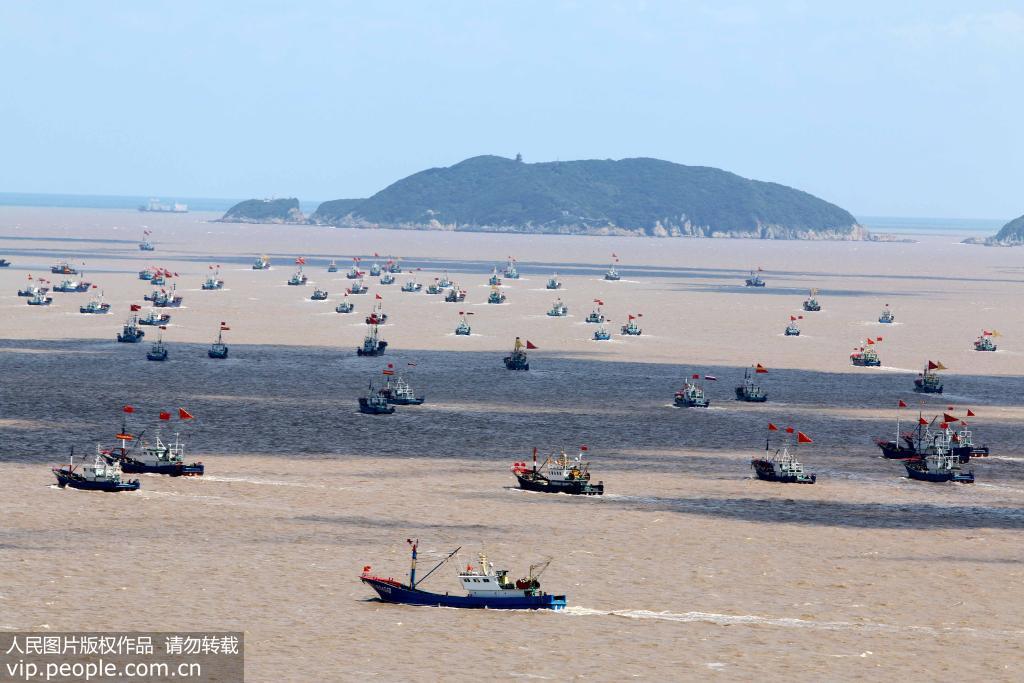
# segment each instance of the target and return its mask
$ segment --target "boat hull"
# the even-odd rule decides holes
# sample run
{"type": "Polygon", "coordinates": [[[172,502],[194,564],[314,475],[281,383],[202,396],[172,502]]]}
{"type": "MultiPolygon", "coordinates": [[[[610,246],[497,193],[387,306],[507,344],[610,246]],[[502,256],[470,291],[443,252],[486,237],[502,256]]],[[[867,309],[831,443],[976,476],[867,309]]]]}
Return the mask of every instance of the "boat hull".
{"type": "Polygon", "coordinates": [[[921,469],[905,463],[905,467],[908,477],[911,479],[933,483],[953,482],[968,483],[974,483],[975,479],[972,471],[967,472],[949,471],[932,472],[925,469],[921,469]]]}
{"type": "Polygon", "coordinates": [[[229,353],[227,347],[221,350],[208,349],[208,357],[212,359],[226,359],[229,353]]]}
{"type": "Polygon", "coordinates": [[[395,408],[389,404],[384,406],[373,405],[364,397],[359,397],[359,410],[361,413],[374,415],[387,414],[392,414],[395,412],[395,408]]]}
{"type": "Polygon", "coordinates": [[[385,341],[379,341],[376,347],[370,348],[361,347],[357,348],[357,356],[379,356],[384,354],[388,343],[385,341]]]}
{"type": "Polygon", "coordinates": [[[529,362],[522,362],[509,357],[505,357],[504,360],[505,365],[508,370],[520,371],[527,371],[530,369],[529,362]]]}
{"type": "Polygon", "coordinates": [[[768,395],[764,393],[758,394],[751,394],[746,391],[744,387],[738,387],[735,389],[736,399],[737,400],[748,402],[767,402],[768,395]]]}
{"type": "Polygon", "coordinates": [[[104,481],[89,481],[69,476],[59,471],[54,471],[58,484],[60,488],[69,487],[81,490],[112,492],[134,491],[139,489],[141,485],[138,480],[114,482],[104,481]]]}
{"type": "Polygon", "coordinates": [[[548,493],[563,493],[571,495],[603,495],[604,491],[603,483],[592,484],[587,480],[559,481],[552,481],[542,477],[534,478],[531,473],[523,474],[515,473],[520,488],[530,491],[548,493]]]}
{"type": "Polygon", "coordinates": [[[399,583],[373,577],[364,577],[360,580],[375,590],[382,601],[391,603],[424,606],[478,609],[517,609],[530,610],[541,609],[560,610],[566,607],[566,597],[546,594],[534,595],[525,594],[514,597],[488,597],[467,595],[463,596],[450,595],[410,589],[399,583]]]}
{"type": "Polygon", "coordinates": [[[759,480],[781,483],[815,484],[816,480],[816,475],[812,474],[800,476],[778,473],[773,462],[766,460],[753,460],[752,465],[759,480]]]}
{"type": "Polygon", "coordinates": [[[150,473],[167,475],[172,477],[185,476],[202,476],[205,472],[205,466],[201,463],[183,464],[185,463],[170,463],[166,464],[150,465],[136,461],[122,459],[119,463],[122,471],[126,473],[150,473]]]}

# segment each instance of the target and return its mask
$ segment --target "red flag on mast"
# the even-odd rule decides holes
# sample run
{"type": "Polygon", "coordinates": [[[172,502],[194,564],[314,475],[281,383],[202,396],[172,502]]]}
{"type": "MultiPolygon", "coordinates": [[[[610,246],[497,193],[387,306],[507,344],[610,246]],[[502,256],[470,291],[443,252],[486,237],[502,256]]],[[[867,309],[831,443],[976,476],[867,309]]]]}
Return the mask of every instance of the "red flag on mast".
{"type": "Polygon", "coordinates": [[[968,409],[966,413],[966,416],[970,417],[974,417],[975,415],[975,413],[970,409],[968,409]]]}
{"type": "Polygon", "coordinates": [[[778,430],[777,426],[772,423],[768,422],[768,430],[771,431],[778,431],[778,430]]]}
{"type": "Polygon", "coordinates": [[[123,412],[126,413],[134,413],[134,407],[130,405],[127,405],[123,407],[123,412]]]}
{"type": "Polygon", "coordinates": [[[949,423],[959,421],[959,418],[958,418],[947,413],[943,413],[943,418],[944,422],[949,423]]]}
{"type": "Polygon", "coordinates": [[[901,398],[898,402],[898,408],[903,408],[907,407],[907,405],[901,398]]]}
{"type": "Polygon", "coordinates": [[[764,374],[768,373],[768,369],[764,366],[762,364],[758,363],[757,365],[756,363],[755,373],[760,374],[764,374]]]}
{"type": "Polygon", "coordinates": [[[529,350],[535,350],[539,348],[530,341],[528,339],[526,342],[526,348],[529,350]]]}
{"type": "Polygon", "coordinates": [[[170,420],[171,416],[170,412],[162,411],[159,414],[159,419],[165,421],[170,420]]]}
{"type": "Polygon", "coordinates": [[[793,427],[786,427],[785,429],[786,433],[793,434],[795,430],[794,429],[793,427]]]}
{"type": "Polygon", "coordinates": [[[179,419],[186,420],[193,419],[193,415],[191,414],[183,408],[179,407],[178,411],[179,419]]]}
{"type": "Polygon", "coordinates": [[[802,432],[797,432],[797,443],[813,443],[812,439],[802,432]]]}

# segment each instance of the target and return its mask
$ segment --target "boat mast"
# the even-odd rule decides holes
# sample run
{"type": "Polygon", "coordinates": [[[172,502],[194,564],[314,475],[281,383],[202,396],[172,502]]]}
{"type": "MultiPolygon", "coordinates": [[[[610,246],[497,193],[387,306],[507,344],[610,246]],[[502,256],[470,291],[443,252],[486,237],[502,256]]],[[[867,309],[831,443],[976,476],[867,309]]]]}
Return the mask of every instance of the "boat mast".
{"type": "Polygon", "coordinates": [[[409,584],[410,588],[415,588],[416,583],[415,578],[417,555],[418,538],[416,541],[407,538],[407,543],[411,544],[411,565],[409,579],[409,584]]]}

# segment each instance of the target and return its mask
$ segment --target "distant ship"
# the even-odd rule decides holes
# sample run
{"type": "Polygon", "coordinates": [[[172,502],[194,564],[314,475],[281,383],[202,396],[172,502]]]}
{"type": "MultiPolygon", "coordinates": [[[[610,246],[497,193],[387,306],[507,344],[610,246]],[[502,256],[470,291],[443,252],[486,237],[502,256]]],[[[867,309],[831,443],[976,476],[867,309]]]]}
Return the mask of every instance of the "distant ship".
{"type": "Polygon", "coordinates": [[[492,287],[487,300],[487,304],[501,304],[506,302],[506,296],[496,287],[492,287]]]}
{"type": "Polygon", "coordinates": [[[525,346],[519,337],[516,337],[513,349],[509,356],[506,356],[503,361],[507,369],[529,371],[529,363],[527,353],[528,349],[536,349],[537,347],[527,340],[525,346]]]}
{"type": "Polygon", "coordinates": [[[944,386],[941,379],[936,371],[948,369],[939,361],[935,362],[929,360],[923,370],[914,381],[914,391],[920,393],[927,393],[942,394],[944,390],[944,386]]]}
{"type": "Polygon", "coordinates": [[[45,290],[40,290],[29,297],[26,301],[27,304],[33,306],[50,306],[54,298],[47,295],[45,290]]]}
{"type": "Polygon", "coordinates": [[[516,261],[510,256],[503,272],[504,277],[511,279],[519,279],[520,276],[516,266],[516,261]]]}
{"type": "Polygon", "coordinates": [[[68,293],[83,293],[88,291],[91,287],[91,283],[88,282],[64,279],[57,285],[53,287],[53,292],[68,293]]]}
{"type": "Polygon", "coordinates": [[[879,323],[888,324],[894,323],[895,317],[887,304],[878,319],[879,323]]]}
{"type": "Polygon", "coordinates": [[[621,280],[621,276],[615,266],[613,262],[609,267],[609,268],[604,275],[604,280],[609,281],[617,281],[621,280]]]}
{"type": "Polygon", "coordinates": [[[358,397],[358,406],[361,413],[374,415],[389,414],[394,414],[395,408],[388,401],[386,397],[381,390],[375,389],[372,382],[369,385],[367,395],[358,397]]]}
{"type": "MultiPolygon", "coordinates": [[[[169,355],[168,349],[162,340],[162,334],[160,334],[157,341],[152,346],[150,350],[146,355],[147,360],[152,361],[165,361],[168,359],[169,355]]],[[[162,331],[166,329],[163,325],[157,328],[162,331]]]]}
{"type": "Polygon", "coordinates": [[[448,289],[444,299],[445,302],[456,303],[465,301],[467,292],[464,290],[458,289],[456,285],[452,285],[452,287],[448,289]]]}
{"type": "Polygon", "coordinates": [[[382,285],[389,285],[393,284],[397,279],[390,272],[386,272],[380,276],[379,283],[382,285]]]}
{"type": "Polygon", "coordinates": [[[785,330],[785,336],[800,336],[801,331],[797,323],[798,316],[790,316],[790,321],[785,330]]]}
{"type": "Polygon", "coordinates": [[[154,307],[163,308],[171,307],[172,308],[177,308],[181,306],[184,298],[176,294],[176,286],[172,286],[172,290],[169,293],[165,290],[155,290],[149,295],[144,295],[144,300],[149,301],[154,307]]]}
{"type": "Polygon", "coordinates": [[[9,267],[11,264],[11,262],[5,258],[0,258],[0,267],[9,267]]]}
{"type": "MultiPolygon", "coordinates": [[[[925,419],[920,412],[915,429],[910,432],[902,432],[898,409],[897,416],[896,439],[892,440],[876,439],[875,443],[882,450],[882,457],[887,459],[918,460],[926,453],[940,453],[947,449],[958,457],[961,463],[967,463],[971,458],[986,457],[991,453],[987,445],[978,446],[974,444],[972,431],[967,429],[966,423],[951,415],[945,413],[936,433],[931,428],[938,418],[934,418],[930,421],[925,419]],[[964,428],[958,431],[954,430],[952,424],[959,420],[964,428]]],[[[900,408],[907,406],[900,400],[900,408]]],[[[973,417],[973,411],[968,411],[968,415],[973,417]]]]}
{"type": "Polygon", "coordinates": [[[866,345],[854,350],[850,355],[851,364],[860,367],[876,367],[881,366],[881,362],[874,345],[877,341],[881,341],[881,336],[875,339],[869,338],[866,341],[866,345]]]}
{"type": "Polygon", "coordinates": [[[400,259],[390,259],[386,264],[386,271],[391,274],[398,274],[403,272],[400,263],[400,259]]]}
{"type": "Polygon", "coordinates": [[[219,331],[217,339],[208,350],[208,357],[212,359],[226,359],[228,356],[229,348],[223,341],[223,331],[227,331],[231,329],[222,321],[219,327],[219,331]]]}
{"type": "Polygon", "coordinates": [[[365,323],[368,325],[381,325],[386,323],[388,319],[388,315],[382,311],[382,302],[377,300],[370,314],[365,319],[365,323]]]}
{"type": "MultiPolygon", "coordinates": [[[[381,266],[376,262],[371,265],[369,272],[371,277],[377,277],[381,274],[382,270],[381,266]]],[[[352,269],[356,271],[356,277],[360,276],[357,269],[356,270],[355,265],[352,269]]]]}
{"type": "MultiPolygon", "coordinates": [[[[44,295],[49,292],[49,288],[38,285],[31,282],[32,278],[30,274],[29,279],[29,284],[17,291],[17,296],[22,297],[33,297],[40,294],[44,295]]],[[[39,280],[40,284],[46,280],[39,280]]]]}
{"type": "Polygon", "coordinates": [[[121,469],[116,464],[108,464],[98,455],[93,464],[76,466],[73,461],[73,451],[68,465],[51,468],[57,480],[57,484],[60,488],[69,487],[81,490],[92,490],[108,492],[137,491],[141,485],[138,479],[127,481],[121,479],[121,469]]]}
{"type": "Polygon", "coordinates": [[[73,267],[66,261],[62,261],[50,268],[52,274],[70,275],[74,275],[78,274],[78,270],[73,267]]]}
{"type": "Polygon", "coordinates": [[[117,334],[116,338],[117,342],[124,343],[136,343],[141,342],[145,335],[145,331],[140,329],[138,316],[133,314],[124,325],[122,332],[117,334]]]}
{"type": "Polygon", "coordinates": [[[606,341],[611,340],[611,333],[603,323],[599,328],[594,331],[593,336],[593,340],[598,341],[606,341]]]}
{"type": "Polygon", "coordinates": [[[763,270],[759,267],[756,271],[752,270],[750,271],[750,275],[745,281],[745,286],[750,287],[765,287],[766,285],[760,274],[763,270]]]}
{"type": "Polygon", "coordinates": [[[598,306],[586,317],[585,322],[597,324],[605,322],[605,317],[601,311],[601,307],[605,303],[601,300],[595,298],[594,302],[598,306]]]}
{"type": "Polygon", "coordinates": [[[109,312],[111,308],[111,304],[103,302],[103,295],[101,291],[100,294],[95,297],[88,303],[86,305],[80,306],[80,313],[85,314],[105,314],[109,312]]]}
{"type": "Polygon", "coordinates": [[[153,268],[148,267],[138,272],[138,279],[146,281],[151,281],[157,273],[153,268]]]}
{"type": "Polygon", "coordinates": [[[746,369],[744,376],[743,383],[735,388],[736,400],[748,402],[767,402],[768,395],[761,386],[755,383],[754,378],[755,374],[765,374],[769,371],[761,363],[746,369]]]}
{"type": "MultiPolygon", "coordinates": [[[[335,307],[336,312],[346,314],[353,312],[355,307],[355,304],[345,299],[335,307]]],[[[349,296],[346,292],[345,297],[349,296]]]]}
{"type": "Polygon", "coordinates": [[[815,288],[811,289],[808,298],[803,303],[803,311],[816,312],[821,310],[821,306],[816,297],[818,290],[815,288]]]}
{"type": "Polygon", "coordinates": [[[674,394],[674,405],[678,407],[698,407],[705,408],[709,407],[710,402],[706,397],[703,387],[699,384],[700,374],[693,374],[689,380],[685,381],[683,387],[674,394]]]}
{"type": "Polygon", "coordinates": [[[356,295],[362,295],[368,293],[368,287],[364,284],[362,280],[358,280],[352,284],[348,290],[347,290],[349,294],[356,295]]]}
{"type": "Polygon", "coordinates": [[[165,325],[171,321],[171,315],[164,313],[158,313],[154,310],[150,310],[145,317],[138,319],[138,325],[152,326],[165,325]]]}
{"type": "MultiPolygon", "coordinates": [[[[770,431],[775,431],[775,426],[769,423],[769,435],[766,439],[766,448],[763,456],[752,459],[751,466],[759,480],[785,483],[815,484],[817,475],[806,473],[803,467],[794,454],[790,454],[785,444],[770,456],[770,431]]],[[[796,432],[796,444],[814,442],[802,432],[796,432]]],[[[793,429],[788,427],[787,432],[793,429]]]]}
{"type": "Polygon", "coordinates": [[[154,251],[155,247],[154,243],[150,239],[151,231],[147,230],[144,230],[144,235],[142,240],[138,246],[141,251],[154,251]]]}
{"type": "Polygon", "coordinates": [[[293,274],[287,282],[288,285],[293,286],[303,286],[307,283],[308,277],[303,273],[301,265],[298,270],[293,274]]]}
{"type": "Polygon", "coordinates": [[[962,471],[960,459],[948,449],[941,449],[937,452],[928,453],[919,459],[903,461],[908,478],[916,480],[937,483],[947,482],[974,483],[975,479],[973,471],[962,471]]]}
{"type": "Polygon", "coordinates": [[[357,348],[357,356],[379,356],[384,354],[388,345],[388,341],[379,340],[377,325],[371,325],[361,347],[357,348]]]}
{"type": "MultiPolygon", "coordinates": [[[[201,462],[186,463],[184,456],[184,445],[180,440],[179,434],[175,433],[173,444],[162,442],[159,430],[152,443],[143,442],[142,437],[145,432],[137,438],[128,432],[126,422],[122,421],[121,432],[116,435],[121,445],[105,450],[98,450],[98,455],[111,464],[120,466],[125,473],[137,473],[160,474],[176,477],[183,476],[202,476],[205,472],[205,465],[201,462]],[[141,447],[136,451],[140,443],[141,447]]],[[[179,409],[179,415],[183,419],[191,419],[191,415],[183,409],[179,409]]],[[[160,416],[162,421],[169,421],[171,416],[169,412],[162,412],[160,416]]],[[[135,411],[131,406],[126,406],[124,410],[126,414],[135,411]]]]}
{"type": "Polygon", "coordinates": [[[493,287],[500,286],[502,283],[502,281],[498,274],[496,266],[492,271],[492,275],[490,277],[487,284],[493,287]]]}
{"type": "MultiPolygon", "coordinates": [[[[363,273],[358,270],[359,258],[353,258],[353,263],[350,269],[346,273],[345,278],[355,280],[362,278],[363,273]]],[[[373,275],[372,268],[371,270],[371,275],[373,275]]],[[[378,266],[378,274],[380,272],[378,266]]]]}
{"type": "Polygon", "coordinates": [[[568,315],[568,307],[559,297],[552,305],[551,309],[548,310],[546,314],[552,317],[564,317],[568,315]]]}
{"type": "Polygon", "coordinates": [[[630,336],[639,336],[643,333],[637,322],[638,318],[643,316],[639,313],[635,315],[628,314],[628,322],[620,328],[621,335],[630,336]]]}
{"type": "Polygon", "coordinates": [[[327,268],[327,273],[334,273],[338,272],[338,267],[334,259],[332,259],[329,264],[327,268]]]}
{"type": "Polygon", "coordinates": [[[328,296],[328,291],[319,288],[315,288],[313,293],[311,294],[310,299],[314,301],[323,301],[327,300],[328,296]]]}
{"type": "Polygon", "coordinates": [[[263,255],[256,259],[252,266],[252,270],[269,270],[271,267],[271,263],[269,258],[267,255],[263,255]]]}
{"type": "Polygon", "coordinates": [[[557,272],[550,278],[549,278],[546,284],[546,289],[553,290],[562,288],[562,282],[558,278],[557,272]]]}
{"type": "Polygon", "coordinates": [[[201,290],[221,290],[224,286],[224,280],[219,277],[219,270],[220,266],[218,265],[214,270],[213,266],[209,267],[215,271],[212,273],[208,274],[201,286],[201,290]]]}
{"type": "Polygon", "coordinates": [[[446,270],[443,275],[438,282],[438,287],[443,290],[444,289],[454,288],[454,283],[450,279],[446,270]]]}
{"type": "Polygon", "coordinates": [[[569,458],[563,450],[558,458],[549,457],[538,467],[537,448],[533,449],[532,467],[525,462],[517,462],[512,465],[512,471],[516,478],[520,488],[531,491],[549,493],[564,493],[572,495],[603,495],[604,489],[603,482],[591,483],[591,475],[589,471],[589,462],[584,460],[584,453],[588,450],[586,446],[581,446],[577,458],[569,458]]]}
{"type": "Polygon", "coordinates": [[[455,329],[455,335],[462,336],[470,336],[471,332],[471,328],[466,316],[472,314],[461,311],[459,312],[462,317],[460,322],[455,329]]]}
{"type": "Polygon", "coordinates": [[[159,199],[151,198],[147,203],[139,206],[137,211],[144,212],[169,213],[188,213],[188,205],[181,203],[168,204],[162,203],[159,199]]]}
{"type": "Polygon", "coordinates": [[[540,590],[539,576],[549,564],[550,560],[531,566],[527,576],[514,581],[505,570],[495,570],[482,553],[479,557],[479,566],[475,569],[470,565],[463,571],[458,571],[458,576],[466,592],[465,596],[428,592],[417,587],[458,552],[458,547],[425,574],[420,581],[416,581],[417,548],[419,542],[408,539],[412,549],[411,567],[407,584],[403,584],[392,578],[384,578],[372,575],[370,565],[365,566],[360,577],[361,581],[375,590],[383,602],[413,605],[459,608],[500,609],[545,609],[560,610],[566,608],[566,595],[550,595],[540,590]]]}
{"type": "Polygon", "coordinates": [[[401,286],[401,291],[409,293],[415,293],[421,291],[422,287],[422,284],[418,283],[413,279],[408,281],[401,286]]]}
{"type": "Polygon", "coordinates": [[[416,394],[401,374],[397,374],[392,364],[388,364],[383,373],[387,378],[386,383],[381,392],[389,404],[396,405],[422,405],[425,401],[425,396],[416,394]]]}
{"type": "Polygon", "coordinates": [[[997,345],[993,342],[993,337],[998,336],[998,332],[985,330],[977,339],[974,343],[974,351],[988,351],[992,352],[997,351],[997,345]]]}

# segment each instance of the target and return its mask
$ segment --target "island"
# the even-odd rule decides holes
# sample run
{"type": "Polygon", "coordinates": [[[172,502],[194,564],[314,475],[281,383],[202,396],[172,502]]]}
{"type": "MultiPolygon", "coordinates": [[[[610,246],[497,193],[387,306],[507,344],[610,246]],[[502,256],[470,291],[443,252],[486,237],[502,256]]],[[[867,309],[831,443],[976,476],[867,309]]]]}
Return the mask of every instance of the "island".
{"type": "Polygon", "coordinates": [[[1003,226],[996,235],[985,238],[969,238],[963,241],[963,243],[970,244],[983,244],[987,246],[1017,246],[1024,245],[1024,215],[1010,221],[1003,226]]]}
{"type": "Polygon", "coordinates": [[[306,223],[306,219],[301,210],[298,198],[282,198],[278,199],[252,199],[241,202],[230,208],[218,222],[244,223],[283,224],[301,224],[306,223]]]}

